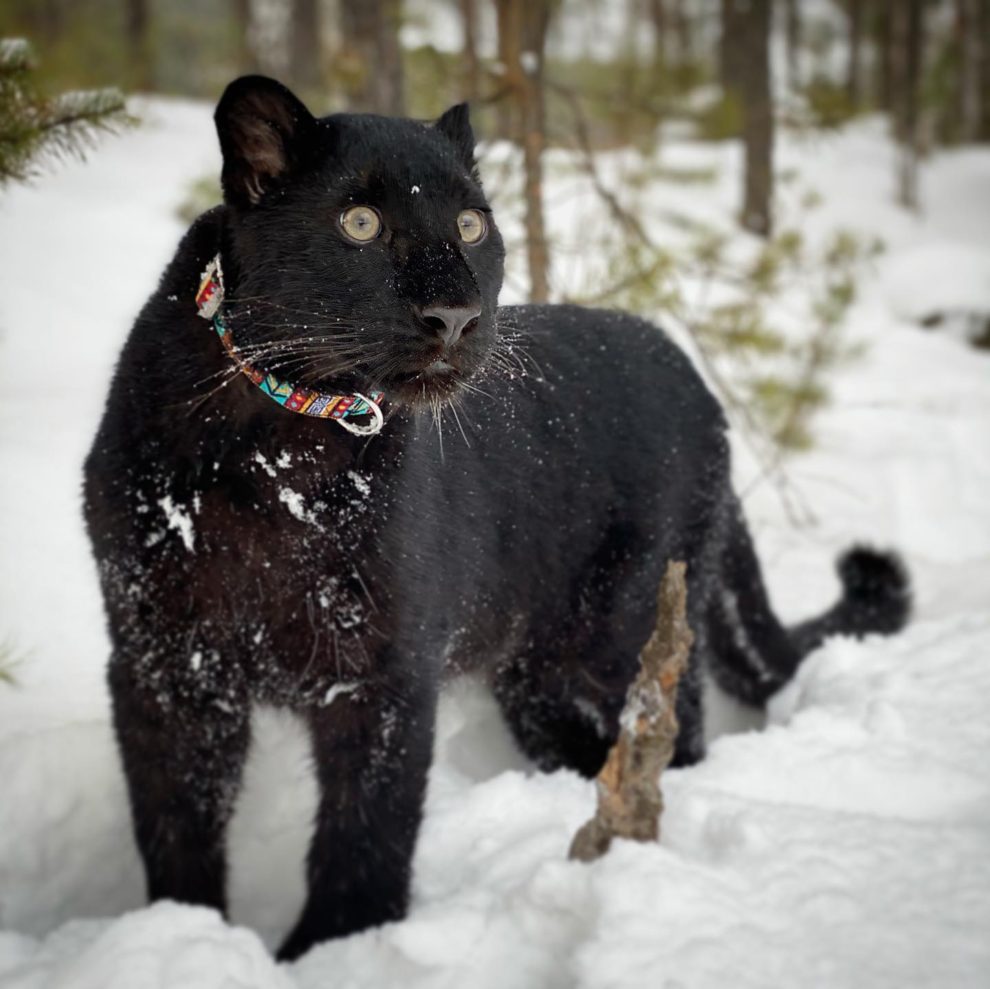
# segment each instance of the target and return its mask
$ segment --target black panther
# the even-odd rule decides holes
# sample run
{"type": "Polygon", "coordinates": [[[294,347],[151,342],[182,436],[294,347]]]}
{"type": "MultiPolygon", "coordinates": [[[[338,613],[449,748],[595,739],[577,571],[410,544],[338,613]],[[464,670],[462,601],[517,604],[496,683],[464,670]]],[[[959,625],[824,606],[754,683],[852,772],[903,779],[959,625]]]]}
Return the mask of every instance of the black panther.
{"type": "Polygon", "coordinates": [[[667,560],[686,560],[694,657],[679,690],[678,766],[703,757],[700,675],[704,665],[735,696],[758,705],[790,678],[803,656],[831,633],[894,632],[907,620],[909,587],[896,556],[855,548],[840,561],[843,597],[827,614],[785,629],[771,611],[739,504],[730,486],[726,424],[719,406],[682,352],[658,328],[631,315],[566,306],[497,307],[505,250],[478,177],[467,108],[457,105],[432,124],[349,113],[317,119],[280,83],[250,76],[230,84],[216,109],[225,202],[193,223],[125,343],[85,473],[85,513],[102,583],[112,646],[109,670],[113,715],[150,897],[225,907],[225,835],[247,751],[252,702],[289,706],[307,722],[321,797],[308,862],[308,900],[279,954],[293,959],[317,942],[404,916],[430,758],[438,688],[446,670],[473,669],[485,675],[522,750],[540,767],[596,774],[615,736],[624,695],[653,622],[656,590],[667,560]]]}

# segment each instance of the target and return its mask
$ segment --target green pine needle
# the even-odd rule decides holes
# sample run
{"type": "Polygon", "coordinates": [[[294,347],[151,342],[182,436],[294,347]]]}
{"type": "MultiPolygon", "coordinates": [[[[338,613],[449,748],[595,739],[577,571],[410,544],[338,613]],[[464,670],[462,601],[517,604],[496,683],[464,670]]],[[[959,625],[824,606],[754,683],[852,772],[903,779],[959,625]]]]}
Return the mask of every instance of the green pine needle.
{"type": "Polygon", "coordinates": [[[36,66],[30,45],[23,39],[1,39],[0,44],[0,186],[10,181],[27,181],[37,176],[45,167],[67,158],[84,158],[104,133],[117,133],[137,121],[127,113],[123,95],[116,89],[74,91],[51,97],[42,94],[35,83],[36,66]]]}

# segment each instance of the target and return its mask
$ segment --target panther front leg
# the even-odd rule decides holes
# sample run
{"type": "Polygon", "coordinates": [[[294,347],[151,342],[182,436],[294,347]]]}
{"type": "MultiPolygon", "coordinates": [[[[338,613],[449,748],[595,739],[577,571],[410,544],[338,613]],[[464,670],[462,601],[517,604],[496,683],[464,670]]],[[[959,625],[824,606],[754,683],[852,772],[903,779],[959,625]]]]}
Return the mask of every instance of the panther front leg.
{"type": "Polygon", "coordinates": [[[165,670],[189,663],[189,658],[163,654],[158,665],[161,675],[150,675],[141,667],[155,664],[156,657],[149,652],[136,656],[115,655],[111,661],[109,677],[115,727],[129,792],[136,841],[145,867],[149,900],[168,899],[226,910],[226,831],[241,779],[249,741],[249,706],[243,692],[232,684],[218,691],[217,677],[211,681],[207,664],[220,662],[218,654],[193,651],[193,667],[202,662],[202,670],[190,669],[181,686],[169,680],[165,670]]]}
{"type": "Polygon", "coordinates": [[[437,695],[436,677],[426,667],[396,670],[331,690],[324,705],[307,710],[319,789],[317,820],[307,862],[308,897],[302,915],[279,952],[279,959],[290,960],[300,956],[316,943],[404,917],[408,903],[412,859],[421,818],[432,748],[437,695]]]}

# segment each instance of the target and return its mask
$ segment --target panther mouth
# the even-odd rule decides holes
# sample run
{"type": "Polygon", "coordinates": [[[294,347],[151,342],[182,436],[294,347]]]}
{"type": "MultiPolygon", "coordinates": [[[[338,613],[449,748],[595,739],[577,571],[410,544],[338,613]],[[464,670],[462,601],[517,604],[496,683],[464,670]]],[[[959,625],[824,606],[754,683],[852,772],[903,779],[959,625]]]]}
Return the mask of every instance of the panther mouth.
{"type": "Polygon", "coordinates": [[[391,400],[417,407],[431,407],[456,395],[463,387],[464,374],[459,368],[442,357],[438,357],[420,370],[396,374],[383,383],[383,388],[391,400]]]}
{"type": "Polygon", "coordinates": [[[331,379],[300,377],[300,383],[320,391],[367,393],[381,390],[390,405],[405,405],[415,407],[433,407],[439,402],[444,402],[456,396],[463,388],[468,375],[457,366],[442,358],[438,358],[415,370],[401,371],[382,377],[374,374],[372,368],[357,368],[348,374],[335,376],[331,379]]]}

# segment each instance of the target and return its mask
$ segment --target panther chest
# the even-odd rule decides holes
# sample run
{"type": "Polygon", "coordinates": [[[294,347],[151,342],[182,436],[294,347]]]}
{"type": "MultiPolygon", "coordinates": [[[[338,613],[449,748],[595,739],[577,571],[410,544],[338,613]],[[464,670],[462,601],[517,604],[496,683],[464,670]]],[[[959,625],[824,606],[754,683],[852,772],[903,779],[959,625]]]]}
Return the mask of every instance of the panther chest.
{"type": "Polygon", "coordinates": [[[127,600],[141,611],[141,621],[172,626],[181,623],[204,656],[221,655],[225,665],[236,664],[251,680],[268,681],[271,691],[287,678],[293,693],[326,690],[370,651],[376,629],[374,617],[383,605],[378,545],[382,503],[388,493],[376,494],[371,474],[349,469],[328,476],[286,455],[279,458],[258,453],[238,465],[202,471],[195,484],[180,484],[176,477],[160,476],[137,487],[135,518],[140,519],[139,558],[127,583],[127,600]]]}

